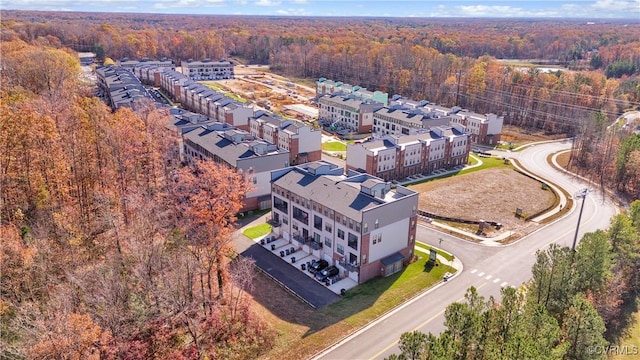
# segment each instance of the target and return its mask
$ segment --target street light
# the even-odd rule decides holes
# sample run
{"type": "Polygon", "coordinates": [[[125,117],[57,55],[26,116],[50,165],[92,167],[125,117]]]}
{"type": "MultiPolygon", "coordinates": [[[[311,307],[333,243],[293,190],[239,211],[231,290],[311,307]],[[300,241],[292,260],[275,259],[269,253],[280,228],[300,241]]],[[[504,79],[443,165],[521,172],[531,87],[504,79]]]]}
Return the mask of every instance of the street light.
{"type": "Polygon", "coordinates": [[[587,188],[582,188],[578,193],[574,195],[574,198],[583,198],[579,214],[578,222],[577,223],[572,246],[572,251],[576,252],[575,251],[579,228],[582,215],[586,198],[586,197],[591,191],[591,189],[587,188]]]}
{"type": "Polygon", "coordinates": [[[441,244],[444,240],[441,236],[439,239],[439,248],[441,248],[441,244]]]}

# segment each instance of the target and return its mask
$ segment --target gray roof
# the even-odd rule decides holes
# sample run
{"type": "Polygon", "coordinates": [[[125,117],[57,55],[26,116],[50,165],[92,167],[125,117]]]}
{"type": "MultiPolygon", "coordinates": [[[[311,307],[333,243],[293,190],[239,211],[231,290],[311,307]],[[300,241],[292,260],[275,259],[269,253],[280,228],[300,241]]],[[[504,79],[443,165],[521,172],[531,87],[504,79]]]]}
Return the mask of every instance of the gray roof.
{"type": "Polygon", "coordinates": [[[358,188],[349,183],[337,181],[333,177],[313,175],[299,168],[291,168],[293,169],[273,182],[279,186],[322,205],[329,207],[342,214],[354,220],[362,220],[362,211],[378,206],[385,203],[383,200],[374,197],[361,192],[358,188]]]}
{"type": "MultiPolygon", "coordinates": [[[[263,157],[275,154],[281,154],[282,152],[278,150],[270,151],[266,154],[262,155],[256,153],[252,150],[252,146],[260,144],[266,144],[271,145],[275,150],[274,146],[262,140],[249,140],[236,143],[225,137],[224,133],[231,135],[239,133],[246,133],[235,129],[228,130],[223,133],[207,129],[202,127],[188,132],[183,135],[185,139],[188,139],[204,148],[212,154],[216,155],[225,162],[235,167],[238,167],[238,161],[246,159],[263,157]]],[[[254,171],[259,172],[273,169],[264,169],[256,168],[254,171]]]]}

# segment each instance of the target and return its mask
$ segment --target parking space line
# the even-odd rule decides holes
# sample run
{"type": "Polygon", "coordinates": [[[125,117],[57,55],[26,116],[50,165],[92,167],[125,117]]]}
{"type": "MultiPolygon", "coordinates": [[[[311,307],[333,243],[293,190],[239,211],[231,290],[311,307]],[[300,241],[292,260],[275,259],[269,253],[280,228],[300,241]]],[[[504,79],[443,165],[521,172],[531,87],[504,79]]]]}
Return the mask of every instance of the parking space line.
{"type": "Polygon", "coordinates": [[[492,278],[492,275],[489,275],[484,278],[487,280],[488,280],[492,278]]]}
{"type": "Polygon", "coordinates": [[[485,274],[486,273],[482,272],[477,275],[480,277],[481,277],[485,275],[485,274]]]}
{"type": "Polygon", "coordinates": [[[499,278],[495,278],[493,281],[493,283],[497,283],[500,279],[499,278]]]}
{"type": "Polygon", "coordinates": [[[477,272],[477,269],[473,269],[471,272],[471,274],[473,274],[477,272]]]}

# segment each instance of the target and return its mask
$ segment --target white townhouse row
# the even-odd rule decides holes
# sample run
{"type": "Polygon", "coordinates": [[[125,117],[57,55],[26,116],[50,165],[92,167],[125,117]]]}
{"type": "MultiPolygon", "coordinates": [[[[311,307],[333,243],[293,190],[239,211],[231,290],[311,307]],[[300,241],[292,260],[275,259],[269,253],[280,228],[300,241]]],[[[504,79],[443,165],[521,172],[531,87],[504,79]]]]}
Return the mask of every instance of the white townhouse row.
{"type": "Polygon", "coordinates": [[[438,126],[422,132],[410,135],[384,135],[362,143],[347,146],[346,166],[348,170],[353,170],[367,173],[388,181],[404,179],[414,175],[428,175],[439,169],[448,169],[467,164],[470,147],[469,135],[462,125],[455,124],[451,127],[447,126],[438,126]]]}
{"type": "Polygon", "coordinates": [[[181,62],[182,72],[184,74],[193,80],[209,80],[234,79],[234,64],[230,61],[223,59],[216,61],[210,59],[196,60],[190,59],[181,62]]]}
{"type": "Polygon", "coordinates": [[[342,277],[348,277],[360,284],[377,276],[387,276],[401,270],[413,256],[415,243],[418,201],[418,193],[401,186],[396,186],[368,174],[349,172],[345,175],[342,168],[324,161],[318,161],[271,172],[272,222],[282,238],[319,258],[339,267],[342,277]]]}
{"type": "Polygon", "coordinates": [[[464,125],[470,135],[471,142],[476,143],[494,145],[500,141],[504,118],[495,114],[479,114],[457,107],[450,108],[430,103],[426,100],[416,101],[397,95],[392,96],[390,100],[386,93],[368,91],[360,87],[321,78],[316,83],[316,97],[319,108],[319,121],[341,126],[355,132],[364,133],[368,132],[391,135],[411,135],[436,126],[459,124],[464,125]],[[372,107],[371,103],[383,104],[372,107]]]}
{"type": "Polygon", "coordinates": [[[373,113],[384,106],[382,103],[370,100],[364,100],[352,95],[346,95],[342,93],[335,93],[330,95],[322,95],[317,98],[319,118],[318,119],[321,123],[333,126],[337,125],[341,127],[357,133],[366,133],[372,131],[373,121],[373,113]]]}
{"type": "Polygon", "coordinates": [[[295,165],[320,160],[322,153],[322,149],[316,145],[322,142],[322,135],[321,130],[316,129],[297,121],[284,119],[271,113],[259,110],[250,119],[249,123],[250,133],[256,137],[263,139],[276,145],[280,149],[290,153],[289,165],[295,165]]]}

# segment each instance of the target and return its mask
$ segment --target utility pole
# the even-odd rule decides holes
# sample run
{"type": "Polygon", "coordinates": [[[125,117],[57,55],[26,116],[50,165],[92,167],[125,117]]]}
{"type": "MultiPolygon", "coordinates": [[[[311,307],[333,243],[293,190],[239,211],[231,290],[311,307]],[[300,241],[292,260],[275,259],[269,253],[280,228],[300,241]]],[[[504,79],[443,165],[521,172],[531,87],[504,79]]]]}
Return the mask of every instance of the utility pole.
{"type": "Polygon", "coordinates": [[[588,194],[591,190],[587,188],[583,188],[580,192],[575,195],[574,194],[574,198],[582,198],[582,203],[580,209],[578,220],[576,227],[576,230],[574,236],[572,247],[572,251],[575,252],[575,250],[578,234],[581,219],[583,211],[586,198],[588,194]]]}
{"type": "Polygon", "coordinates": [[[457,75],[457,86],[456,95],[455,106],[458,106],[459,100],[460,83],[461,77],[461,70],[458,70],[457,75]]]}

